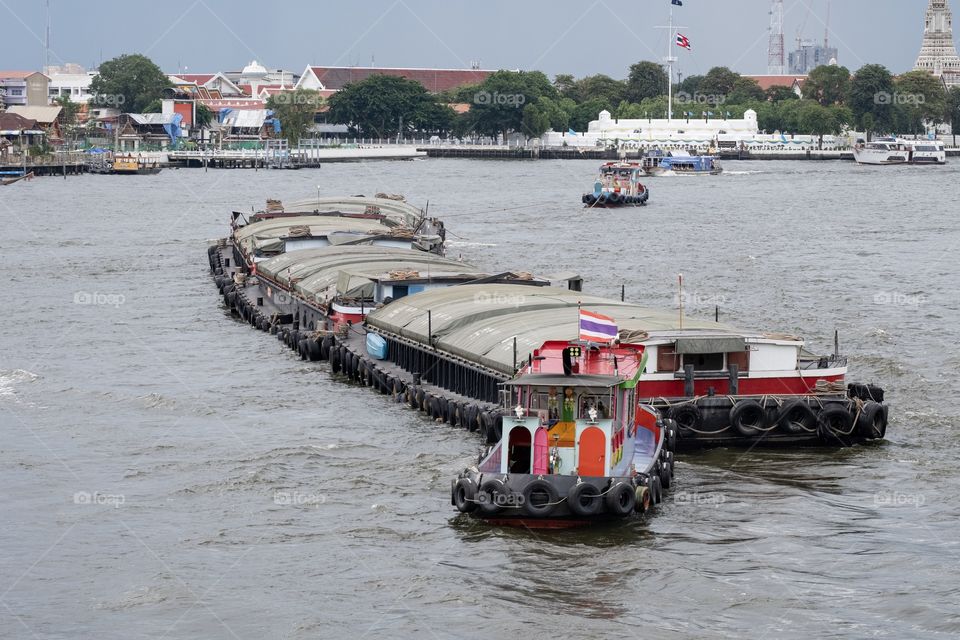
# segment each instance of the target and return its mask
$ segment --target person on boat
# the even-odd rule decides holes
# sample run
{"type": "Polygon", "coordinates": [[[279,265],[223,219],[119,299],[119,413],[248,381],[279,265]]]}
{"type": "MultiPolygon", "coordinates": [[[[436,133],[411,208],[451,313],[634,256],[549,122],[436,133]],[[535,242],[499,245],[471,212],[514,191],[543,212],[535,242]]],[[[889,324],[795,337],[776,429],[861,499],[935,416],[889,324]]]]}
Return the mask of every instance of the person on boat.
{"type": "Polygon", "coordinates": [[[561,418],[563,422],[573,422],[576,418],[576,400],[573,388],[571,387],[566,387],[564,391],[564,395],[561,418]]]}

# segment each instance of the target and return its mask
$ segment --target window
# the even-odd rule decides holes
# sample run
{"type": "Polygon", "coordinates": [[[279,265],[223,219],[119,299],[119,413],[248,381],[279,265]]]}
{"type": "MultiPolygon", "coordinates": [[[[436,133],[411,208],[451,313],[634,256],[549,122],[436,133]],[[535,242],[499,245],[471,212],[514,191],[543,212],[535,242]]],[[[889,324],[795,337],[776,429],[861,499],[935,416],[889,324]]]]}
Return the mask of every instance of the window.
{"type": "Polygon", "coordinates": [[[695,371],[722,371],[725,367],[725,353],[710,353],[708,354],[685,354],[682,356],[683,360],[683,365],[694,365],[695,371]]]}

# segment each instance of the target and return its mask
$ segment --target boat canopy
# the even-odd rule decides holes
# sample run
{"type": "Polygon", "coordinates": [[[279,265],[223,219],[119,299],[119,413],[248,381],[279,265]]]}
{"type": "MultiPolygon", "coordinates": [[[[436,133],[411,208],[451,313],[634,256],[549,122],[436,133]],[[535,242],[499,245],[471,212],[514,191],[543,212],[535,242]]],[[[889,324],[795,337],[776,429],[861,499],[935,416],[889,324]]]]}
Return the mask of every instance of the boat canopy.
{"type": "Polygon", "coordinates": [[[639,342],[644,340],[674,337],[679,333],[686,338],[709,337],[743,337],[748,334],[722,324],[685,318],[682,329],[678,328],[678,314],[644,308],[631,304],[553,287],[530,287],[508,284],[482,284],[429,290],[394,301],[366,316],[368,326],[421,343],[427,344],[428,317],[435,347],[511,376],[514,372],[514,338],[516,338],[516,358],[521,361],[549,340],[577,340],[579,336],[579,306],[587,310],[612,317],[617,321],[622,343],[639,342]]]}
{"type": "MultiPolygon", "coordinates": [[[[373,236],[385,236],[397,233],[396,228],[374,219],[352,218],[304,215],[303,216],[275,218],[254,222],[235,231],[235,241],[247,252],[256,249],[269,250],[277,245],[278,239],[290,237],[309,237],[320,238],[327,237],[338,232],[342,233],[367,234],[373,236]]],[[[411,237],[407,228],[407,236],[411,237]]]]}
{"type": "Polygon", "coordinates": [[[419,208],[398,198],[368,197],[361,196],[346,197],[311,198],[284,203],[287,211],[304,212],[314,211],[319,212],[339,212],[349,214],[378,213],[391,219],[392,223],[415,228],[423,215],[419,208]]]}

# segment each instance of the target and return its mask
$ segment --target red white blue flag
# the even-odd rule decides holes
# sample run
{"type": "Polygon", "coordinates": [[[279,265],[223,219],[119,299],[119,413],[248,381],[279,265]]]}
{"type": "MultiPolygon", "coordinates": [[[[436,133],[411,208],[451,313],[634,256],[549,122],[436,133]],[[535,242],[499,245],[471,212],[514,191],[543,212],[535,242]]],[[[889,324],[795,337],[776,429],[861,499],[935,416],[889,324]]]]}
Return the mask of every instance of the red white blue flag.
{"type": "Polygon", "coordinates": [[[676,42],[677,46],[690,50],[692,49],[689,39],[685,36],[679,33],[678,33],[676,37],[676,42]]]}
{"type": "Polygon", "coordinates": [[[580,309],[579,314],[579,332],[580,340],[592,342],[612,342],[616,340],[618,333],[618,328],[615,320],[610,317],[596,313],[580,309]]]}

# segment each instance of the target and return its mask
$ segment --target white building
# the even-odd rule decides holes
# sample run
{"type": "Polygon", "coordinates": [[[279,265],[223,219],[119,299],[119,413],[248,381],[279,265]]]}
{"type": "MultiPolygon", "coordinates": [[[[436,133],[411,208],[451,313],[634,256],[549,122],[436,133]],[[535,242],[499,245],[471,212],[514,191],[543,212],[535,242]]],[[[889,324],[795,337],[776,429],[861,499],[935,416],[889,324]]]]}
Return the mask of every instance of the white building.
{"type": "Polygon", "coordinates": [[[48,91],[48,96],[51,103],[56,99],[63,96],[69,96],[72,102],[82,104],[88,104],[93,98],[90,89],[91,83],[97,72],[67,73],[49,73],[50,80],[48,91]]]}
{"type": "Polygon", "coordinates": [[[925,21],[925,27],[922,47],[915,66],[915,70],[924,70],[942,78],[947,86],[960,86],[960,57],[957,53],[953,38],[952,19],[952,14],[947,0],[929,0],[925,21]]]}

